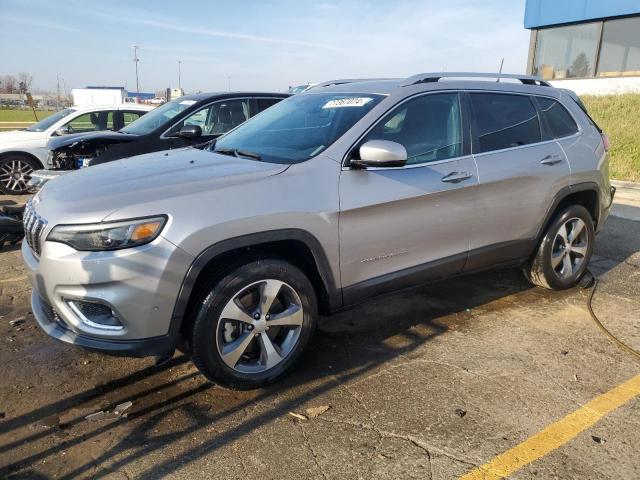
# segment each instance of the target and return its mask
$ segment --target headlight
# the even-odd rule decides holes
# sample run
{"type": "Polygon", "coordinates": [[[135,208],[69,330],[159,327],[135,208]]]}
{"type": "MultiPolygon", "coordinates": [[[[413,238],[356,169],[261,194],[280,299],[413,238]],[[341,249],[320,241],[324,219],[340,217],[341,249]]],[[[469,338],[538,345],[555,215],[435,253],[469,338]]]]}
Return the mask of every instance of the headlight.
{"type": "Polygon", "coordinates": [[[59,225],[53,228],[47,237],[48,241],[64,243],[80,251],[98,251],[124,249],[141,245],[151,242],[159,235],[166,221],[166,216],[158,216],[114,222],[78,225],[59,225]]]}

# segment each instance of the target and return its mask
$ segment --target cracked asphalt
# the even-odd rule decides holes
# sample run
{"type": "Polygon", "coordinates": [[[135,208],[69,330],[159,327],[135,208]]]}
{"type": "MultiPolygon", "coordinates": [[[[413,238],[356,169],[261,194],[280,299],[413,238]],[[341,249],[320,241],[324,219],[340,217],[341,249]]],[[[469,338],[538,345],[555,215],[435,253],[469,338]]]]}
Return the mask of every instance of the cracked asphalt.
{"type": "MultiPolygon", "coordinates": [[[[593,324],[586,309],[588,291],[576,289],[558,293],[531,287],[517,270],[502,270],[454,279],[382,297],[322,320],[316,338],[298,368],[286,379],[266,389],[244,392],[227,390],[207,382],[181,353],[162,366],[155,367],[151,359],[129,359],[103,356],[58,343],[37,329],[28,302],[30,292],[17,247],[0,251],[0,478],[97,478],[120,479],[138,478],[321,479],[448,479],[458,477],[511,448],[600,395],[640,373],[640,363],[608,340],[593,324]],[[84,416],[102,410],[111,410],[125,400],[134,402],[125,417],[90,422],[84,416]],[[331,407],[316,418],[306,414],[308,407],[331,407]],[[9,325],[14,319],[24,319],[19,325],[9,325]],[[305,421],[290,414],[305,415],[305,421]]],[[[559,448],[517,470],[510,478],[640,479],[640,400],[638,395],[559,448]]],[[[598,238],[592,268],[601,280],[592,305],[607,328],[632,347],[640,350],[640,222],[612,216],[598,238]]]]}

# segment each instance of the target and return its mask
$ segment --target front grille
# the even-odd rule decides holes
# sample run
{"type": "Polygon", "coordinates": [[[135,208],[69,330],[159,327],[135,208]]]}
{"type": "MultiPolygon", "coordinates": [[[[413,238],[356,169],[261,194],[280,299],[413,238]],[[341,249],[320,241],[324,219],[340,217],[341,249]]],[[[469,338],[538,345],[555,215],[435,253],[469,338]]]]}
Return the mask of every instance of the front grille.
{"type": "Polygon", "coordinates": [[[23,222],[25,234],[25,240],[35,255],[39,256],[41,252],[41,235],[47,222],[36,213],[32,205],[31,201],[27,202],[23,216],[23,222]]]}

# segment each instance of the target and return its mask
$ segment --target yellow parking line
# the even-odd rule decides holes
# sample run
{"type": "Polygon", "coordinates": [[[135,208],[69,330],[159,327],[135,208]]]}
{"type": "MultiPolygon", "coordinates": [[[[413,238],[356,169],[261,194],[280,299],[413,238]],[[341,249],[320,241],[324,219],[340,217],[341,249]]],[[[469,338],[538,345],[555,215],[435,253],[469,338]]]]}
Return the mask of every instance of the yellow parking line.
{"type": "Polygon", "coordinates": [[[495,457],[489,462],[474,469],[459,478],[461,480],[483,480],[504,478],[526,465],[542,457],[566,443],[596,423],[604,416],[640,394],[640,374],[592,400],[577,410],[542,430],[511,449],[495,457]]]}

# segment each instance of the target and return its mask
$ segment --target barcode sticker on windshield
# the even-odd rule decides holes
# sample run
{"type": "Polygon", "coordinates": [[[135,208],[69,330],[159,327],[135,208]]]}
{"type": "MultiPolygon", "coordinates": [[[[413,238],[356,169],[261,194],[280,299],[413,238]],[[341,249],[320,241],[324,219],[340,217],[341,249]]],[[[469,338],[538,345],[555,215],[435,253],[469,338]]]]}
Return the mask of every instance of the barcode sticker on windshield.
{"type": "Polygon", "coordinates": [[[196,103],[196,101],[194,100],[184,100],[179,103],[183,105],[188,105],[190,106],[196,103]]]}
{"type": "Polygon", "coordinates": [[[373,99],[370,97],[354,97],[350,98],[335,99],[329,101],[321,108],[325,109],[330,108],[353,107],[359,107],[363,106],[373,99]]]}

